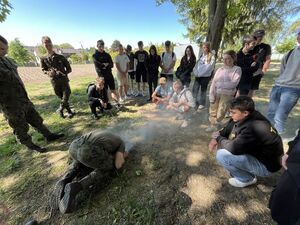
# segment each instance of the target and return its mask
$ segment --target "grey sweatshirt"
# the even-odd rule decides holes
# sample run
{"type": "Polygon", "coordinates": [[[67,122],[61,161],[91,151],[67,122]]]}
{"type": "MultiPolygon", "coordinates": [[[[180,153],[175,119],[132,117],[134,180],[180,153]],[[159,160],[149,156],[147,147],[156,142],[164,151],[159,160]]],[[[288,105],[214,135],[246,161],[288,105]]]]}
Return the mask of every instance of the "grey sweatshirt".
{"type": "Polygon", "coordinates": [[[282,59],[281,64],[280,74],[275,83],[278,86],[290,87],[295,88],[300,88],[300,51],[299,47],[296,47],[291,54],[288,59],[288,60],[286,64],[287,53],[282,59]]]}

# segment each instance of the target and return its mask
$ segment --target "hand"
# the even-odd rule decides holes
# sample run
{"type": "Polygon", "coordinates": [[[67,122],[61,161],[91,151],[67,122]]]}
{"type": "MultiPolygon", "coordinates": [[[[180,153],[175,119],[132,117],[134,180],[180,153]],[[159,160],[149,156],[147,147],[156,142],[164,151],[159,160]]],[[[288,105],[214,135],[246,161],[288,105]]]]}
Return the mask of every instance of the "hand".
{"type": "Polygon", "coordinates": [[[251,68],[252,67],[256,66],[256,62],[254,62],[251,64],[251,68]]]}
{"type": "Polygon", "coordinates": [[[288,169],[287,166],[286,161],[287,163],[288,155],[286,154],[284,154],[281,159],[281,163],[282,167],[286,170],[288,169]]]}
{"type": "Polygon", "coordinates": [[[104,103],[102,104],[105,109],[107,108],[107,103],[104,103]]]}
{"type": "Polygon", "coordinates": [[[116,169],[120,169],[123,165],[125,162],[124,153],[120,152],[117,152],[115,156],[115,165],[116,169]]]}
{"type": "Polygon", "coordinates": [[[217,131],[211,134],[213,135],[211,137],[216,140],[219,135],[220,137],[220,135],[219,131],[217,131]]]}
{"type": "Polygon", "coordinates": [[[263,68],[262,71],[264,75],[267,71],[268,70],[263,68]]]}
{"type": "Polygon", "coordinates": [[[218,144],[216,140],[217,139],[211,139],[211,140],[208,146],[209,150],[211,151],[215,150],[218,144]]]}
{"type": "Polygon", "coordinates": [[[54,69],[50,69],[49,74],[50,77],[52,77],[56,75],[56,71],[54,69]]]}

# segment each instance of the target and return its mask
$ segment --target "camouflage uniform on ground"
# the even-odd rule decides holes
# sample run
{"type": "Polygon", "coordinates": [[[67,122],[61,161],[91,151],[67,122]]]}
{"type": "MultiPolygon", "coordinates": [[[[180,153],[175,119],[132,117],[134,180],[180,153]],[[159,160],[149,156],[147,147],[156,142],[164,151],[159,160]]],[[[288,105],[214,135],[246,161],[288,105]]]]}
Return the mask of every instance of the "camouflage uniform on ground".
{"type": "Polygon", "coordinates": [[[55,94],[61,99],[61,103],[59,109],[62,113],[65,108],[69,113],[73,114],[72,113],[72,112],[69,105],[69,99],[71,92],[70,86],[69,83],[68,75],[72,70],[70,65],[68,61],[64,56],[54,53],[55,54],[44,56],[46,57],[41,58],[41,63],[42,71],[46,74],[51,78],[51,83],[54,89],[55,94]],[[55,71],[55,75],[51,74],[53,69],[55,71]]]}
{"type": "Polygon", "coordinates": [[[94,131],[80,137],[72,142],[69,148],[70,154],[74,160],[74,162],[71,167],[71,170],[80,169],[80,167],[86,167],[94,169],[90,174],[81,179],[79,182],[82,186],[83,189],[87,188],[92,185],[96,184],[102,181],[103,178],[115,169],[115,155],[117,151],[121,152],[125,152],[125,145],[121,138],[117,136],[107,132],[98,131],[94,131]]]}
{"type": "Polygon", "coordinates": [[[29,124],[46,137],[50,137],[52,133],[48,129],[43,123],[43,120],[39,114],[35,109],[33,103],[29,99],[23,83],[17,71],[17,67],[12,61],[5,57],[0,57],[0,107],[3,113],[9,124],[13,129],[13,131],[19,141],[23,144],[29,148],[33,146],[32,139],[30,135],[28,135],[29,124]]]}

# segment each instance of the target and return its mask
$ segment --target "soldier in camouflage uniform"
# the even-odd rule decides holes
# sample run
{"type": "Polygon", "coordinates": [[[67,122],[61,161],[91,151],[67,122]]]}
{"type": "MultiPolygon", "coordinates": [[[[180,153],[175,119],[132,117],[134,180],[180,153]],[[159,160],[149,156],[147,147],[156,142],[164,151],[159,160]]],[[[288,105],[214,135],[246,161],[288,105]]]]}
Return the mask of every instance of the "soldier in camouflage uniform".
{"type": "Polygon", "coordinates": [[[28,147],[29,149],[38,151],[39,152],[43,152],[47,150],[38,146],[33,143],[30,135],[28,135],[29,124],[33,127],[45,137],[48,141],[52,141],[57,139],[63,136],[63,134],[55,134],[50,132],[47,127],[43,124],[43,120],[39,114],[35,109],[33,103],[29,99],[24,85],[19,75],[17,70],[17,66],[9,59],[5,56],[8,50],[8,42],[4,37],[0,36],[0,108],[9,124],[12,127],[13,131],[20,143],[28,147]]]}
{"type": "Polygon", "coordinates": [[[119,136],[106,132],[99,131],[95,131],[84,135],[72,142],[69,148],[70,155],[74,160],[70,168],[60,181],[63,185],[62,192],[58,194],[60,197],[59,208],[62,213],[69,213],[75,200],[77,193],[84,189],[87,189],[91,186],[97,186],[114,171],[120,169],[124,164],[127,153],[125,150],[125,145],[123,141],[119,136]],[[78,181],[71,181],[82,171],[82,170],[90,169],[89,174],[78,181]]]}
{"type": "Polygon", "coordinates": [[[63,110],[66,109],[68,118],[72,118],[74,114],[71,110],[68,102],[70,97],[71,91],[69,83],[68,75],[72,70],[70,64],[64,56],[58,54],[53,51],[53,46],[52,42],[50,38],[45,35],[42,39],[43,46],[46,48],[48,55],[41,58],[41,63],[42,71],[46,74],[51,78],[51,82],[54,89],[55,94],[61,99],[61,103],[59,108],[57,111],[62,118],[65,118],[63,110]]]}

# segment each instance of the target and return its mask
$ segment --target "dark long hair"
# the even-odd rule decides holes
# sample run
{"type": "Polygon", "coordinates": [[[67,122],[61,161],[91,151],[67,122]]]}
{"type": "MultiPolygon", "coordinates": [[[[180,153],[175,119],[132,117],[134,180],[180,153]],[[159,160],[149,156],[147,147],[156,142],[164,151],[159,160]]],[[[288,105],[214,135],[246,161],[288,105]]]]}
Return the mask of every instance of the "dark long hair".
{"type": "Polygon", "coordinates": [[[155,46],[156,45],[151,45],[149,51],[149,56],[152,56],[151,51],[153,49],[155,53],[154,56],[158,55],[157,54],[157,50],[155,46]]]}
{"type": "Polygon", "coordinates": [[[187,49],[190,49],[191,53],[190,61],[196,61],[196,57],[194,53],[193,47],[190,45],[188,45],[185,50],[185,53],[183,57],[183,61],[187,62],[188,60],[187,55],[186,51],[187,53],[187,49]]]}

